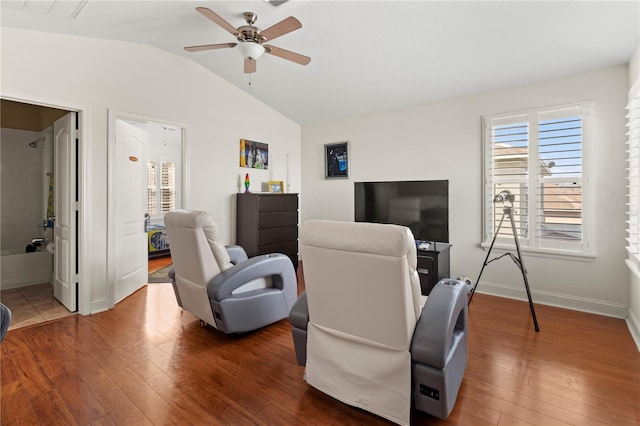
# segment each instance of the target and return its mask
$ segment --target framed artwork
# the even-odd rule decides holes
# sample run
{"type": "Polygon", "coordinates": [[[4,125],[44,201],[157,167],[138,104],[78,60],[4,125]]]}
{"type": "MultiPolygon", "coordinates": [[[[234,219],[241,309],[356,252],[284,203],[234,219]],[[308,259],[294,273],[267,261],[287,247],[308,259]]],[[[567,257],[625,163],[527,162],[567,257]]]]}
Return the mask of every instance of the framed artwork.
{"type": "Polygon", "coordinates": [[[244,139],[240,139],[240,167],[260,169],[268,169],[268,163],[269,159],[268,152],[268,144],[244,139]]]}
{"type": "Polygon", "coordinates": [[[269,181],[268,184],[268,192],[275,193],[283,193],[284,191],[284,186],[283,181],[269,181]]]}
{"type": "Polygon", "coordinates": [[[338,142],[340,143],[326,144],[324,145],[325,161],[325,179],[342,178],[349,178],[349,146],[348,142],[338,142]]]}

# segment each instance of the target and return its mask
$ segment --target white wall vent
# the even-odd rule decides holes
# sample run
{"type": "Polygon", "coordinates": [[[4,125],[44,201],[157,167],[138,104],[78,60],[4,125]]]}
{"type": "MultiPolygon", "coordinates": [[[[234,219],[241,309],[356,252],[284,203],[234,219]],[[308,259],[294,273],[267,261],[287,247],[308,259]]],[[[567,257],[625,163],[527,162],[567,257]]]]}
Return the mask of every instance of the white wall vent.
{"type": "Polygon", "coordinates": [[[287,2],[289,0],[265,0],[267,3],[274,7],[278,7],[287,2]]]}

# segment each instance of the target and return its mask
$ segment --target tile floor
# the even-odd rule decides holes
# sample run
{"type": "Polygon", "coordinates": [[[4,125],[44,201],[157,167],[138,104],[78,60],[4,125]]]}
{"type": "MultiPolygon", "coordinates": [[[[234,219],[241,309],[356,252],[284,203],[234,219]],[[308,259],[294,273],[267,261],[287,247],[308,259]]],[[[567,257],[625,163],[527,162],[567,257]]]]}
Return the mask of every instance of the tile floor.
{"type": "Polygon", "coordinates": [[[40,323],[72,315],[75,314],[70,312],[59,302],[53,297],[53,286],[49,283],[45,283],[12,289],[2,290],[0,293],[0,299],[2,303],[9,307],[12,312],[12,316],[9,330],[40,323]]]}

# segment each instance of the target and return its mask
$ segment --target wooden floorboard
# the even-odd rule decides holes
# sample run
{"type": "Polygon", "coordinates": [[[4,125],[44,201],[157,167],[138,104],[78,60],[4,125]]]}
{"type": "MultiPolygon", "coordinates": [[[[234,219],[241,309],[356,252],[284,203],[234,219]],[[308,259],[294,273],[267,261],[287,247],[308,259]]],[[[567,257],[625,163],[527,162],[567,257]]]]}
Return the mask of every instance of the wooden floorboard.
{"type": "MultiPolygon", "coordinates": [[[[150,284],[119,303],[113,310],[89,316],[73,316],[39,325],[9,331],[0,348],[0,424],[5,425],[30,424],[127,425],[162,424],[189,425],[387,425],[388,421],[341,403],[307,385],[303,378],[304,369],[296,364],[289,323],[285,320],[248,334],[228,336],[211,328],[202,328],[198,320],[177,308],[171,284],[150,284]]],[[[527,303],[477,293],[470,308],[469,361],[454,411],[446,421],[416,411],[412,415],[413,425],[640,425],[640,356],[623,320],[540,305],[535,305],[541,332],[535,333],[527,303]]],[[[157,261],[157,269],[170,262],[170,258],[157,261]]]]}

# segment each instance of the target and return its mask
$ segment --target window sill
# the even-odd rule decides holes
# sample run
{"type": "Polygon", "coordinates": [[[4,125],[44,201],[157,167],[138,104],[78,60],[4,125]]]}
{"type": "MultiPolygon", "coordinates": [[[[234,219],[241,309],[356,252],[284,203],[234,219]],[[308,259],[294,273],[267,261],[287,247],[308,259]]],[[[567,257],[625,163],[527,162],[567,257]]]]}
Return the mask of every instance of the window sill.
{"type": "MultiPolygon", "coordinates": [[[[597,255],[596,253],[589,253],[567,250],[552,249],[530,248],[521,246],[520,248],[521,254],[535,257],[548,258],[560,260],[578,261],[585,262],[592,262],[596,259],[597,255]]],[[[501,253],[510,252],[515,254],[517,251],[515,245],[498,244],[494,244],[492,251],[501,253]]],[[[489,249],[490,244],[486,243],[481,243],[480,245],[485,251],[489,249]]]]}

